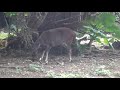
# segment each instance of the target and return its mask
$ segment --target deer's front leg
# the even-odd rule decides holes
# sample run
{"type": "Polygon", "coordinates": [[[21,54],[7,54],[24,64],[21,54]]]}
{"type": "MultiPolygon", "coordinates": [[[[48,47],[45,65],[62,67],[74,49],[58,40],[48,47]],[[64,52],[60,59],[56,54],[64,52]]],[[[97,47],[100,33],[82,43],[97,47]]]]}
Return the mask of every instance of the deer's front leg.
{"type": "Polygon", "coordinates": [[[46,54],[45,63],[48,64],[48,56],[50,49],[50,48],[49,46],[46,50],[46,54]]]}
{"type": "Polygon", "coordinates": [[[43,58],[45,53],[45,50],[44,50],[40,59],[39,60],[40,62],[43,58]]]}
{"type": "Polygon", "coordinates": [[[72,51],[70,47],[69,52],[69,62],[73,61],[72,60],[72,55],[71,57],[72,51]]]}

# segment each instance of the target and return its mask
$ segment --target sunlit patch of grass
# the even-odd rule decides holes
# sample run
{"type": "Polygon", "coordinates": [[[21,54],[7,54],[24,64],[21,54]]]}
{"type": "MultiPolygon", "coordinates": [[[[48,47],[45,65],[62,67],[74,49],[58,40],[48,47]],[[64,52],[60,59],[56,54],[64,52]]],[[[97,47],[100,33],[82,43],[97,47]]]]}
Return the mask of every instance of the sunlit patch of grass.
{"type": "MultiPolygon", "coordinates": [[[[2,31],[0,33],[0,49],[2,49],[6,47],[7,43],[7,39],[9,35],[7,35],[9,34],[2,31]]],[[[15,34],[11,33],[10,34],[10,35],[15,36],[17,36],[15,34]]]]}
{"type": "Polygon", "coordinates": [[[79,74],[81,73],[64,73],[66,72],[62,73],[55,73],[55,72],[51,70],[52,71],[48,71],[46,77],[51,78],[81,78],[83,77],[79,74]]]}
{"type": "Polygon", "coordinates": [[[110,70],[105,69],[106,66],[104,65],[99,66],[95,71],[95,75],[96,74],[99,76],[107,76],[111,77],[111,73],[112,74],[110,70]]]}
{"type": "Polygon", "coordinates": [[[44,72],[44,70],[42,66],[35,64],[29,64],[29,66],[28,70],[34,72],[38,72],[36,71],[40,72],[44,72]]]}
{"type": "Polygon", "coordinates": [[[65,78],[83,78],[79,75],[81,74],[68,73],[64,73],[60,74],[60,77],[65,78]]]}
{"type": "Polygon", "coordinates": [[[51,70],[46,72],[47,75],[44,77],[50,78],[54,78],[56,76],[55,72],[54,72],[51,70]]]}
{"type": "Polygon", "coordinates": [[[117,71],[112,74],[116,77],[120,77],[120,72],[118,71],[117,71]]]}
{"type": "Polygon", "coordinates": [[[16,73],[22,73],[22,69],[18,67],[16,67],[16,73]]]}
{"type": "Polygon", "coordinates": [[[8,37],[8,33],[6,33],[2,31],[0,33],[0,39],[6,39],[8,37]]]}
{"type": "MultiPolygon", "coordinates": [[[[4,39],[8,38],[8,33],[6,33],[2,31],[0,33],[0,39],[4,39]]],[[[13,33],[10,33],[10,35],[17,36],[13,33]]]]}

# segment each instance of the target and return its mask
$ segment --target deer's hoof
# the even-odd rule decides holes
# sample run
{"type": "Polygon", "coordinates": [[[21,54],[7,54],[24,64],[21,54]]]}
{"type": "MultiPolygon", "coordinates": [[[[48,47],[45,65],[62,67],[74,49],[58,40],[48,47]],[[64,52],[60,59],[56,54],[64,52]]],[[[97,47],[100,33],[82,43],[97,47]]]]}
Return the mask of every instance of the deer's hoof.
{"type": "Polygon", "coordinates": [[[43,59],[41,58],[38,60],[41,61],[43,59]]]}
{"type": "Polygon", "coordinates": [[[72,62],[72,60],[69,60],[69,62],[72,62]]]}
{"type": "Polygon", "coordinates": [[[48,64],[48,61],[45,61],[45,64],[48,64]]]}

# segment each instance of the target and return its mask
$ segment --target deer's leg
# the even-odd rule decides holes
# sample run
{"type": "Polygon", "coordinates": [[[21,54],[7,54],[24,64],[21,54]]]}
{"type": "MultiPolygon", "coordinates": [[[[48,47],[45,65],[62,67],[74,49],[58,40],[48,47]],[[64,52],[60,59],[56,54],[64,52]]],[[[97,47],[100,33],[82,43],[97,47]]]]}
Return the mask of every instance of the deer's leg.
{"type": "Polygon", "coordinates": [[[40,59],[39,60],[40,62],[43,58],[45,53],[45,50],[44,50],[40,59]]]}
{"type": "Polygon", "coordinates": [[[67,45],[65,45],[69,52],[68,55],[69,53],[69,62],[73,61],[72,60],[72,56],[70,55],[72,55],[72,51],[71,46],[67,45]]]}
{"type": "Polygon", "coordinates": [[[71,57],[72,51],[70,47],[69,49],[69,62],[73,61],[72,60],[72,55],[71,57]]]}
{"type": "Polygon", "coordinates": [[[46,58],[45,61],[47,65],[48,63],[48,56],[50,49],[50,48],[49,46],[46,50],[46,58]]]}

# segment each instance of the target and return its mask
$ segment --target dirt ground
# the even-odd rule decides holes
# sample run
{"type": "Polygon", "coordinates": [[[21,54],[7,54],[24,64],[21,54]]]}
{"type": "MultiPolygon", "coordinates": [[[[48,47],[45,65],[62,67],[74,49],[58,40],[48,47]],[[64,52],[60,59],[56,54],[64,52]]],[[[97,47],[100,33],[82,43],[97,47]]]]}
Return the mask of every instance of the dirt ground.
{"type": "Polygon", "coordinates": [[[120,76],[120,51],[114,52],[113,52],[110,50],[97,50],[90,53],[85,53],[80,56],[73,56],[72,58],[72,62],[69,62],[69,58],[67,55],[63,56],[54,56],[50,55],[49,58],[49,62],[46,66],[46,64],[44,64],[44,60],[40,62],[36,61],[37,62],[33,62],[31,61],[29,56],[27,57],[19,57],[7,56],[5,57],[1,56],[0,59],[0,78],[119,78],[120,76]]]}

